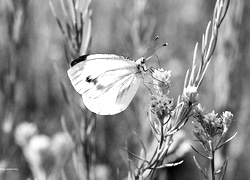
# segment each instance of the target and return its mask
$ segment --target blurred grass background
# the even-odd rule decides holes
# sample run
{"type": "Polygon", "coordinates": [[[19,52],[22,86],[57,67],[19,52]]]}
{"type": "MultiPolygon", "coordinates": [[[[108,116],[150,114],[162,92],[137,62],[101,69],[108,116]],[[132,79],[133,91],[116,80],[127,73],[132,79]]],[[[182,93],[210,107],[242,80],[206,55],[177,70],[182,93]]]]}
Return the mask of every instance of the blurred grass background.
{"type": "MultiPolygon", "coordinates": [[[[28,165],[22,153],[22,149],[15,144],[14,133],[16,126],[22,122],[33,122],[37,126],[40,133],[51,137],[57,132],[62,131],[60,120],[63,116],[70,130],[74,133],[73,122],[63,96],[60,81],[64,83],[67,94],[78,96],[73,90],[66,73],[68,66],[64,50],[65,39],[58,26],[47,1],[30,1],[24,0],[16,1],[0,0],[0,7],[0,105],[0,167],[10,167],[19,168],[18,172],[0,171],[0,179],[27,179],[31,173],[28,165]]],[[[250,2],[246,0],[238,1],[232,0],[228,14],[219,31],[218,45],[200,92],[200,102],[210,110],[214,109],[218,112],[225,110],[231,110],[235,115],[236,124],[232,131],[237,128],[239,134],[221,154],[229,153],[229,163],[227,175],[227,179],[246,179],[250,178],[249,166],[250,160],[249,156],[250,148],[249,144],[250,90],[249,36],[250,26],[249,18],[250,2]]],[[[144,39],[146,46],[156,35],[160,35],[160,41],[169,43],[168,47],[160,49],[157,53],[161,64],[165,69],[172,70],[172,79],[171,96],[175,98],[181,93],[186,70],[191,67],[193,51],[196,41],[200,42],[208,22],[212,17],[215,0],[205,1],[196,0],[184,1],[156,0],[147,2],[145,14],[150,21],[144,23],[144,28],[152,29],[152,36],[144,39]]],[[[150,130],[146,116],[150,99],[143,84],[128,109],[120,114],[114,116],[98,117],[97,121],[96,142],[97,162],[104,170],[108,179],[117,179],[116,174],[117,168],[120,168],[120,177],[126,177],[127,169],[122,158],[121,148],[127,140],[129,148],[136,151],[139,145],[132,134],[134,130],[142,136],[143,141],[150,141],[150,130]]],[[[137,49],[132,45],[134,40],[131,36],[131,24],[133,1],[110,0],[106,1],[93,1],[91,6],[93,11],[92,20],[93,24],[92,33],[91,53],[112,53],[137,58],[143,55],[145,50],[137,49]]],[[[199,179],[200,175],[189,155],[184,164],[177,167],[170,168],[162,179],[199,179]]],[[[189,121],[185,128],[185,140],[192,142],[192,125],[189,121]]]]}

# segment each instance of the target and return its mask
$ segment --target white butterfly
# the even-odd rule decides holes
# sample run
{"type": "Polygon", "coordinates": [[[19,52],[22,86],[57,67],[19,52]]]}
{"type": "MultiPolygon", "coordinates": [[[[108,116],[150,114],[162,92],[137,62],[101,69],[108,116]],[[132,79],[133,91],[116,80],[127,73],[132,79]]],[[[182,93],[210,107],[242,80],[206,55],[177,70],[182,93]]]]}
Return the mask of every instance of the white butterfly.
{"type": "Polygon", "coordinates": [[[82,95],[83,102],[88,109],[93,112],[97,114],[104,115],[111,115],[119,113],[127,108],[134,96],[140,84],[142,74],[146,73],[147,69],[145,64],[146,58],[141,58],[135,61],[125,57],[111,54],[93,54],[91,55],[83,55],[76,59],[71,62],[71,67],[68,71],[68,75],[70,79],[73,86],[78,93],[82,95]]]}

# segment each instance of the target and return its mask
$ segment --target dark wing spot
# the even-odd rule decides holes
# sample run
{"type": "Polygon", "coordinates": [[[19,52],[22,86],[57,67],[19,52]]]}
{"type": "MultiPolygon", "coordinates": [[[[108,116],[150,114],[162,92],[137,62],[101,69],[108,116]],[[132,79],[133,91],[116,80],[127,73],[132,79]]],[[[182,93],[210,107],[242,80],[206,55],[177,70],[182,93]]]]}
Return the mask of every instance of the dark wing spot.
{"type": "Polygon", "coordinates": [[[84,55],[77,58],[72,61],[70,65],[72,67],[77,64],[81,62],[86,60],[89,55],[87,54],[88,55],[84,55]]]}
{"type": "Polygon", "coordinates": [[[92,79],[92,81],[94,84],[95,85],[96,85],[98,81],[97,81],[96,77],[95,79],[92,79]]]}
{"type": "Polygon", "coordinates": [[[100,84],[99,83],[96,87],[97,90],[102,90],[106,87],[104,86],[100,84]]]}
{"type": "Polygon", "coordinates": [[[90,83],[92,80],[89,75],[86,79],[87,80],[85,81],[90,83]]]}
{"type": "Polygon", "coordinates": [[[96,78],[92,79],[91,76],[87,76],[86,78],[86,82],[90,83],[94,83],[92,84],[96,85],[98,81],[97,80],[96,78]]]}

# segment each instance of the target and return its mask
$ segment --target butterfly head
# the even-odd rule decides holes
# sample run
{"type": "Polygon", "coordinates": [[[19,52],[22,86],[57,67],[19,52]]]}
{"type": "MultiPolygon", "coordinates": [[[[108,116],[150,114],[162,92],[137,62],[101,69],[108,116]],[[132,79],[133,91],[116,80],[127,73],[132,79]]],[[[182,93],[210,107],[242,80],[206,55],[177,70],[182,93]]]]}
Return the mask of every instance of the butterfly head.
{"type": "Polygon", "coordinates": [[[159,38],[159,36],[157,36],[149,45],[147,49],[146,50],[146,51],[142,57],[137,60],[136,61],[137,67],[140,73],[141,72],[147,72],[148,70],[146,66],[145,62],[152,58],[154,56],[159,57],[156,55],[152,55],[156,50],[160,48],[168,45],[169,44],[165,43],[161,45],[157,45],[156,43],[159,38]]]}
{"type": "Polygon", "coordinates": [[[147,70],[146,64],[145,63],[146,59],[143,57],[141,58],[140,58],[137,60],[136,61],[137,67],[140,73],[141,72],[146,72],[147,70]]]}

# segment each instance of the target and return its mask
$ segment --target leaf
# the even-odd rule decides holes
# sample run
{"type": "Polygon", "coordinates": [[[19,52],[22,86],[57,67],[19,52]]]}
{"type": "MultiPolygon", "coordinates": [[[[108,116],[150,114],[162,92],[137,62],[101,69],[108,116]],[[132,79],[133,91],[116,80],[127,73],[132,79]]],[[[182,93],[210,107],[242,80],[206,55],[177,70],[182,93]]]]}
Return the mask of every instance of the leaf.
{"type": "Polygon", "coordinates": [[[160,169],[168,167],[176,166],[181,164],[185,161],[183,160],[180,161],[175,163],[169,163],[161,165],[162,166],[157,166],[156,169],[160,169]]]}
{"type": "Polygon", "coordinates": [[[153,121],[152,120],[151,113],[149,109],[150,115],[149,114],[147,111],[147,117],[149,118],[147,118],[149,122],[151,127],[154,134],[154,137],[158,140],[159,140],[157,136],[155,135],[160,135],[160,133],[159,129],[156,129],[156,128],[153,121]]]}
{"type": "Polygon", "coordinates": [[[237,134],[237,131],[234,135],[221,144],[222,145],[217,146],[215,150],[217,150],[224,146],[224,145],[233,139],[237,134]]]}
{"type": "Polygon", "coordinates": [[[144,159],[146,159],[147,155],[146,147],[145,146],[141,139],[136,132],[132,132],[134,133],[134,136],[135,134],[137,138],[141,145],[143,150],[142,153],[143,155],[144,153],[144,159]]]}
{"type": "Polygon", "coordinates": [[[61,126],[63,130],[67,135],[67,137],[68,135],[71,140],[72,140],[71,136],[68,129],[66,123],[64,115],[63,117],[62,115],[60,119],[61,123],[61,126]]]}
{"type": "Polygon", "coordinates": [[[134,153],[129,150],[128,149],[128,148],[124,146],[123,148],[128,154],[129,155],[134,157],[135,158],[139,159],[139,160],[149,163],[144,159],[143,159],[134,153]]]}
{"type": "Polygon", "coordinates": [[[207,159],[211,160],[211,157],[205,155],[201,153],[191,145],[191,148],[197,153],[203,157],[205,157],[207,159]]]}
{"type": "Polygon", "coordinates": [[[204,172],[196,159],[196,158],[197,157],[193,156],[194,161],[197,167],[201,172],[206,179],[208,179],[208,175],[207,177],[206,172],[204,172]]]}
{"type": "Polygon", "coordinates": [[[66,89],[62,81],[60,81],[60,84],[63,96],[65,101],[67,105],[70,105],[70,103],[67,92],[66,93],[66,89]]]}
{"type": "MultiPolygon", "coordinates": [[[[92,27],[91,12],[89,11],[84,20],[85,20],[81,26],[82,26],[82,30],[81,35],[82,33],[81,45],[80,50],[80,54],[86,54],[88,50],[89,44],[90,46],[91,35],[92,27]]],[[[81,17],[83,22],[83,18],[85,17],[81,17]]]]}
{"type": "Polygon", "coordinates": [[[188,86],[187,81],[188,81],[189,73],[189,68],[186,73],[184,82],[183,93],[184,93],[185,88],[188,86]]]}
{"type": "Polygon", "coordinates": [[[223,167],[224,165],[224,170],[222,175],[220,179],[221,180],[223,180],[226,172],[228,161],[228,157],[227,160],[224,162],[223,167]]]}
{"type": "Polygon", "coordinates": [[[220,169],[219,169],[214,173],[217,174],[218,174],[222,172],[222,170],[226,167],[228,162],[228,157],[224,162],[222,166],[221,165],[220,169]]]}

